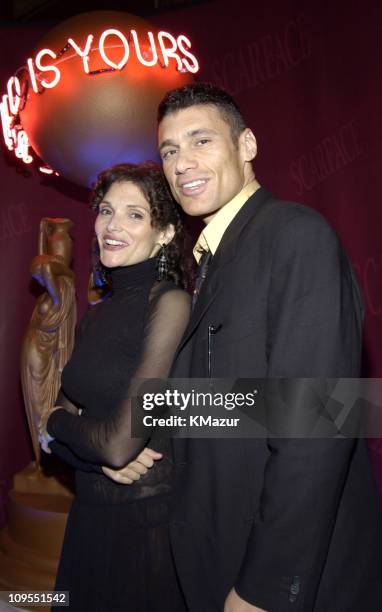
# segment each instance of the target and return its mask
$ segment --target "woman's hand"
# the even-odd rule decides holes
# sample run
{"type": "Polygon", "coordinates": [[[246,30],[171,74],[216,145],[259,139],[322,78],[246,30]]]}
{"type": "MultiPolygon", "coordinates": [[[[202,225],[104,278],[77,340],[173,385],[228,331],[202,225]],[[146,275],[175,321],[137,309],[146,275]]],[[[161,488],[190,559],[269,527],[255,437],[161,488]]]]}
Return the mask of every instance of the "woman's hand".
{"type": "Polygon", "coordinates": [[[51,454],[51,451],[48,445],[54,438],[51,437],[47,431],[47,422],[51,414],[56,410],[62,408],[62,406],[56,406],[49,410],[48,410],[42,414],[38,428],[39,434],[39,440],[41,448],[48,454],[51,454]]]}
{"type": "MultiPolygon", "coordinates": [[[[54,438],[51,437],[47,431],[47,422],[50,416],[55,410],[60,409],[64,409],[75,416],[80,416],[82,412],[82,409],[79,409],[73,404],[64,398],[63,405],[54,406],[52,409],[48,410],[42,414],[39,424],[38,428],[39,434],[39,440],[41,448],[50,455],[51,451],[48,445],[54,438]]],[[[56,399],[60,400],[60,396],[56,399]]]]}
{"type": "Polygon", "coordinates": [[[47,422],[50,416],[55,410],[64,408],[61,406],[55,406],[52,408],[44,412],[41,417],[38,429],[39,429],[39,433],[41,436],[45,436],[49,435],[47,431],[47,422]]]}
{"type": "Polygon", "coordinates": [[[234,588],[232,588],[227,597],[225,601],[224,608],[224,612],[266,612],[265,610],[254,605],[246,601],[239,597],[234,588]]]}
{"type": "Polygon", "coordinates": [[[154,462],[161,459],[163,455],[149,448],[144,448],[144,450],[137,456],[135,460],[131,462],[123,468],[119,470],[114,470],[110,468],[103,466],[102,469],[105,475],[116,482],[123,484],[131,484],[135,481],[139,480],[141,476],[147,473],[150,468],[154,465],[154,462]]]}

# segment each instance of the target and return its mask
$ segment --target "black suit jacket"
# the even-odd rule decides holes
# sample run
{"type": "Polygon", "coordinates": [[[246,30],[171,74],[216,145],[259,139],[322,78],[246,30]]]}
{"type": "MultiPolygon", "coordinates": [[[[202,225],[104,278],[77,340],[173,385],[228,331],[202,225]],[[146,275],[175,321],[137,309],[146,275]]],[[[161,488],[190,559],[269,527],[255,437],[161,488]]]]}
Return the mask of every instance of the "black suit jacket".
{"type": "MultiPolygon", "coordinates": [[[[228,592],[234,586],[242,598],[270,612],[293,610],[301,612],[376,612],[382,610],[382,546],[381,515],[365,442],[351,439],[174,439],[173,447],[178,477],[171,533],[176,564],[189,608],[193,612],[221,612],[228,592]]],[[[334,232],[317,212],[300,205],[278,201],[262,187],[247,202],[228,227],[214,256],[190,322],[176,356],[171,377],[358,377],[360,364],[362,307],[360,294],[347,258],[334,232]],[[211,324],[218,330],[210,339],[210,359],[208,355],[208,328],[211,324]]]]}

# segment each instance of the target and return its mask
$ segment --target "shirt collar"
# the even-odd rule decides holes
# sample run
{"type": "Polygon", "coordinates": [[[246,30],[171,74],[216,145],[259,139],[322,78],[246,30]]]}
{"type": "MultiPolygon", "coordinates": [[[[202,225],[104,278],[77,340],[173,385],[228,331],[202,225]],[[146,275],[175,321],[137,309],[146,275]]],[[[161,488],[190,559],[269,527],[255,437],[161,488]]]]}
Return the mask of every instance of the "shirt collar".
{"type": "Polygon", "coordinates": [[[201,233],[194,247],[193,252],[195,258],[198,264],[204,251],[210,251],[214,255],[219,245],[225,231],[236,215],[249,198],[255,193],[260,186],[255,179],[247,185],[230,201],[220,209],[210,222],[205,227],[201,233]]]}

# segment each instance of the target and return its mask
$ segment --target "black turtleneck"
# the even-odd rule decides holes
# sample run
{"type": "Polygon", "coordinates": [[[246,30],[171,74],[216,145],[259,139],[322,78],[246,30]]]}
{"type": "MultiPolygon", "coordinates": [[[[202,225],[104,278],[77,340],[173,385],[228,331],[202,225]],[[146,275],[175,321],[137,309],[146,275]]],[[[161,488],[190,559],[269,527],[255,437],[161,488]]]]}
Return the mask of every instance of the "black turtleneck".
{"type": "MultiPolygon", "coordinates": [[[[153,258],[130,266],[109,269],[113,291],[109,298],[89,309],[82,322],[71,358],[63,370],[61,382],[61,391],[70,402],[83,410],[81,416],[76,416],[64,409],[54,411],[48,421],[47,432],[56,439],[51,445],[52,450],[76,467],[77,496],[87,501],[93,500],[99,503],[117,503],[155,494],[164,490],[169,486],[169,472],[170,462],[168,456],[156,463],[146,476],[130,487],[122,487],[104,476],[99,466],[104,465],[116,468],[122,467],[135,458],[149,440],[130,438],[131,403],[128,395],[131,378],[164,378],[168,375],[174,355],[189,318],[189,295],[170,282],[156,280],[156,259],[153,258]],[[67,452],[59,452],[64,444],[67,452]]],[[[156,440],[156,450],[162,450],[167,454],[167,444],[160,449],[156,440]]]]}
{"type": "Polygon", "coordinates": [[[135,287],[148,284],[153,284],[157,275],[157,259],[153,257],[142,262],[127,266],[122,266],[106,269],[106,273],[110,278],[114,293],[122,291],[130,287],[135,287]]]}

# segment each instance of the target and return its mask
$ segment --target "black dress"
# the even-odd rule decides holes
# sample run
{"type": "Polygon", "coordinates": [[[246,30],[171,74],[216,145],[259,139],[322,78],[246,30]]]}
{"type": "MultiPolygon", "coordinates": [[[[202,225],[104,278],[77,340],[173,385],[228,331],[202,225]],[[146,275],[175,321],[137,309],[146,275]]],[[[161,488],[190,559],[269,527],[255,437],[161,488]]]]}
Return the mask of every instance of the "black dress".
{"type": "Polygon", "coordinates": [[[168,442],[158,439],[152,440],[151,446],[165,455],[140,480],[130,485],[117,484],[102,473],[101,465],[120,468],[136,457],[149,440],[129,438],[131,414],[129,388],[131,378],[160,378],[168,375],[175,352],[189,318],[189,295],[168,281],[156,282],[155,258],[138,264],[112,270],[113,295],[90,309],[83,320],[71,359],[63,370],[61,391],[57,403],[68,401],[83,410],[79,417],[63,409],[56,410],[48,420],[48,432],[56,439],[50,444],[51,450],[76,468],[76,494],[68,519],[56,583],[56,590],[70,590],[70,611],[178,612],[186,610],[173,563],[168,534],[168,518],[171,496],[173,467],[168,442]]]}

